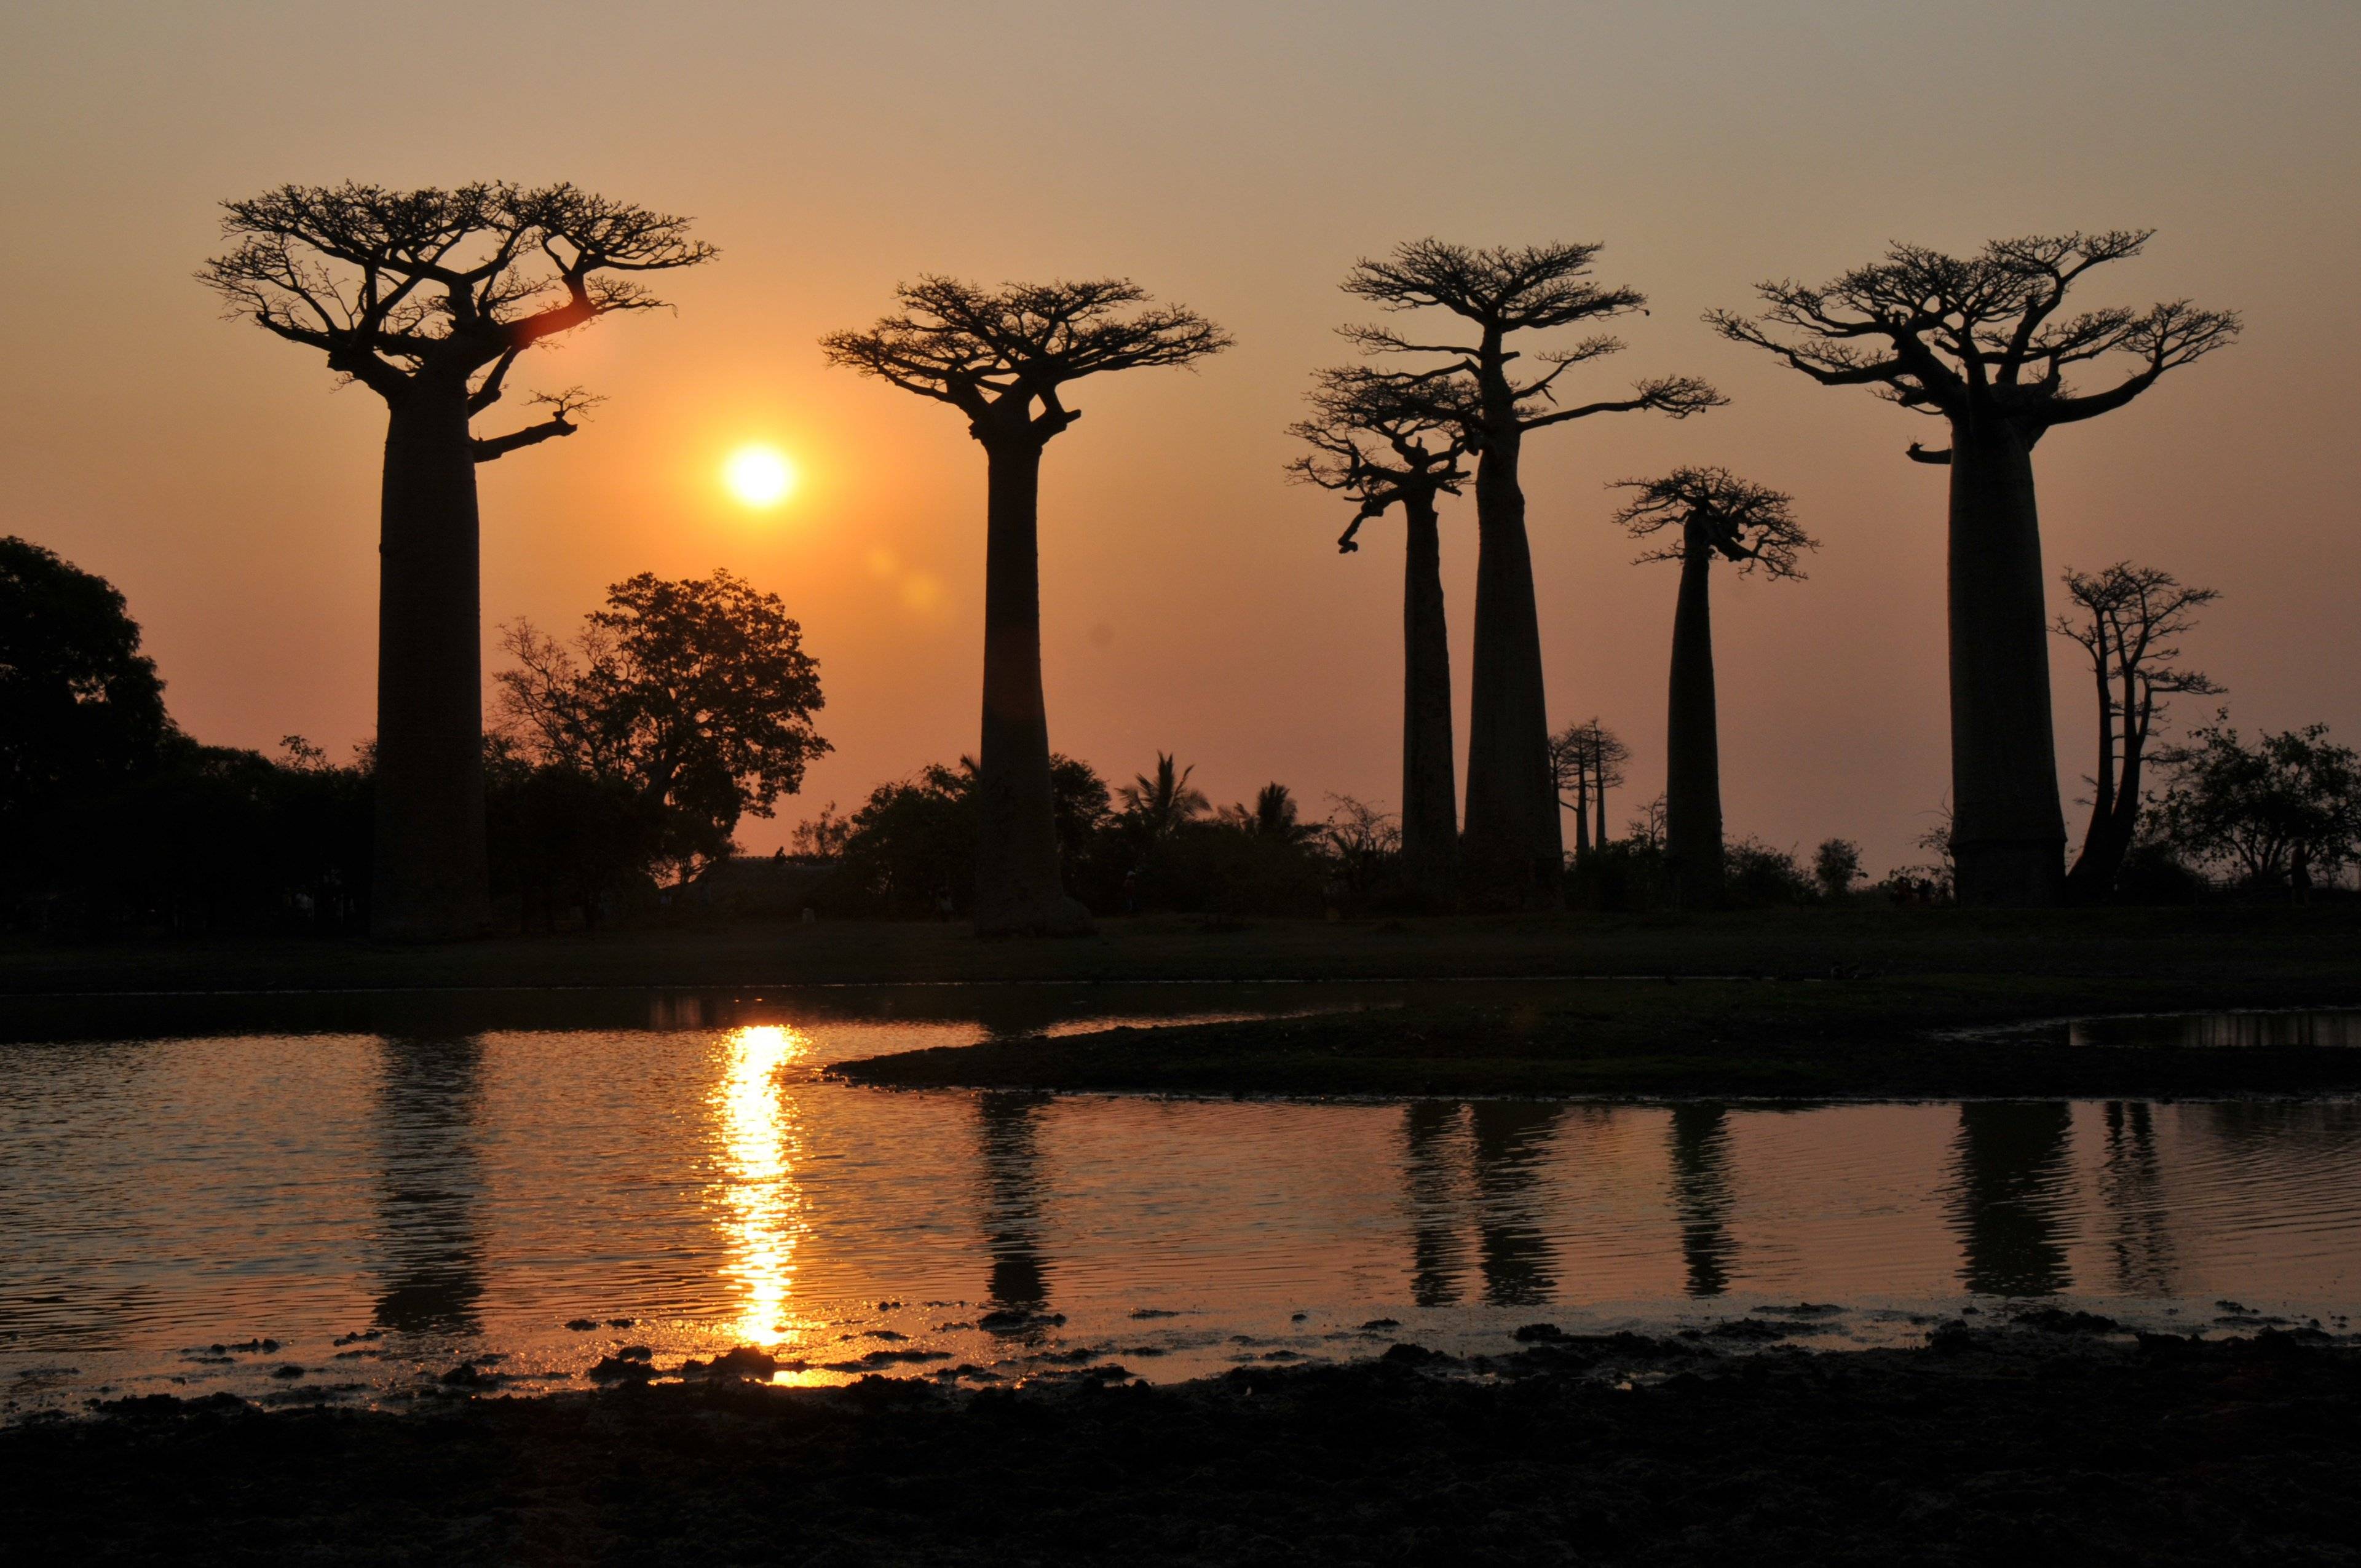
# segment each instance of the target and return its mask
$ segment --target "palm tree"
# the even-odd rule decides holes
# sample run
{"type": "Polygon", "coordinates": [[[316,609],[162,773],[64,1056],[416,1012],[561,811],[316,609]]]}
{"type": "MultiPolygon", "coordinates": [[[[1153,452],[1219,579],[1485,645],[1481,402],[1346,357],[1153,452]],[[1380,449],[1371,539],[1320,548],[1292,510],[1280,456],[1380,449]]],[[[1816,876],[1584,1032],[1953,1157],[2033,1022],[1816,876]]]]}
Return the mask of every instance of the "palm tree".
{"type": "Polygon", "coordinates": [[[1194,767],[1177,768],[1173,755],[1159,752],[1153,776],[1137,774],[1132,784],[1120,786],[1116,793],[1124,803],[1124,811],[1151,841],[1168,837],[1184,824],[1205,816],[1212,808],[1207,795],[1187,784],[1194,767]]]}

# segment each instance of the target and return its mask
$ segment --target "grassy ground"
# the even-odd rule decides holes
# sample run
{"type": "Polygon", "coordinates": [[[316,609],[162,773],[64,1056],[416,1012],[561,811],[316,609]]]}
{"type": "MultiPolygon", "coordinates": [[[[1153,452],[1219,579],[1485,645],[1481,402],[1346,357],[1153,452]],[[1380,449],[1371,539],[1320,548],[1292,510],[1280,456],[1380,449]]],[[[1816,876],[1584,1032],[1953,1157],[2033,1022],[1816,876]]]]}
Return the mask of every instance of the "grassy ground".
{"type": "MultiPolygon", "coordinates": [[[[1259,922],[1226,927],[1177,916],[1110,921],[1092,938],[982,942],[956,925],[842,923],[719,926],[401,948],[324,941],[154,943],[0,949],[0,1033],[45,1026],[80,1005],[60,994],[368,989],[407,993],[500,987],[765,987],[899,981],[1591,978],[1591,983],[1542,1000],[1470,984],[1394,1010],[989,1044],[851,1064],[846,1075],[868,1083],[1257,1092],[1834,1095],[2092,1094],[2155,1096],[2361,1091],[2361,1052],[2319,1048],[2066,1050],[2034,1040],[1945,1038],[1946,1031],[2078,1014],[2361,1003],[2361,906],[1992,912],[1851,906],[1680,918],[1560,916],[1350,922],[1259,922]]],[[[517,997],[528,1013],[564,1003],[517,997]]]]}
{"type": "Polygon", "coordinates": [[[2328,1563],[2361,1555],[2361,1515],[2349,1506],[2360,1443],[2361,1354],[2317,1336],[2103,1339],[2054,1310],[2049,1329],[1940,1330],[1925,1351],[1720,1353],[1721,1341],[1561,1340],[1486,1361],[1478,1382],[1409,1346],[1352,1367],[1251,1372],[1167,1389],[1081,1383],[969,1395],[873,1379],[839,1392],[675,1386],[526,1399],[458,1399],[407,1415],[139,1399],[93,1420],[0,1428],[0,1556],[42,1563],[1026,1564],[1557,1563],[2328,1563]]]}

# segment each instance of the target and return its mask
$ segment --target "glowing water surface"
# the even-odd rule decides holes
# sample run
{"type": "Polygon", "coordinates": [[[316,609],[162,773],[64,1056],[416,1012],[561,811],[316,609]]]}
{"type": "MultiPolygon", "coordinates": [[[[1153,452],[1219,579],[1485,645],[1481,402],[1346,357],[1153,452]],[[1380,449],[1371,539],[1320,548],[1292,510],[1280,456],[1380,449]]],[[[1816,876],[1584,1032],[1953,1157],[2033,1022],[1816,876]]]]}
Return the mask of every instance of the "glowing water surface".
{"type": "Polygon", "coordinates": [[[1665,1329],[1809,1302],[1845,1309],[1803,1315],[1823,1343],[1904,1338],[1976,1297],[2065,1298],[2135,1319],[2197,1327],[2251,1316],[2218,1302],[2338,1323],[2361,1296],[2361,1106],[2353,1102],[1875,1103],[1804,1107],[1495,1101],[1294,1102],[868,1091],[826,1080],[826,1063],[874,1051],[1110,1021],[1286,1009],[1323,1000],[1292,992],[1001,991],[818,999],[644,1000],[628,1025],[441,1028],[406,1014],[372,1028],[0,1044],[0,1414],[123,1392],[226,1388],[279,1398],[403,1398],[465,1361],[515,1391],[569,1387],[600,1356],[644,1343],[659,1367],[744,1343],[775,1352],[785,1381],[839,1381],[871,1371],[984,1381],[1125,1368],[1159,1379],[1263,1362],[1365,1354],[1401,1337],[1449,1348],[1502,1348],[1518,1324],[1665,1329]]]}

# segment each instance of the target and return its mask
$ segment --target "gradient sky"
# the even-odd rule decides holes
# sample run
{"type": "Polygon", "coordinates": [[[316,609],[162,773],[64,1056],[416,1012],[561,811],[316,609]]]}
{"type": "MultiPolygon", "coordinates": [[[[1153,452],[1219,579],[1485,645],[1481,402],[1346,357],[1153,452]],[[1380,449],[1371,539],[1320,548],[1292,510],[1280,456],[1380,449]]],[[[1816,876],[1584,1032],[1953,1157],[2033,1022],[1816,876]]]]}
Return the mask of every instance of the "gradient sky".
{"type": "MultiPolygon", "coordinates": [[[[0,279],[11,373],[0,381],[0,521],[123,588],[184,726],[207,741],[269,748],[293,731],[342,751],[371,730],[379,403],[302,350],[220,314],[191,273],[217,247],[215,203],[285,182],[562,180],[693,216],[722,259],[666,284],[679,309],[583,332],[517,380],[609,395],[581,434],[482,468],[486,630],[516,615],[566,630],[620,576],[730,569],[785,597],[823,666],[832,755],[744,843],[767,850],[808,811],[974,745],[981,639],[983,459],[951,411],[824,367],[815,339],[879,315],[895,280],[929,269],[983,280],[1120,274],[1213,316],[1239,343],[1199,372],[1144,372],[1080,386],[1084,420],[1049,447],[1042,485],[1044,630],[1052,742],[1121,779],[1173,749],[1219,801],[1272,780],[1399,803],[1400,523],[1388,519],[1340,558],[1341,503],[1281,478],[1308,372],[1349,355],[1331,329],[1363,313],[1334,287],[1354,258],[1428,233],[1473,244],[1604,241],[1601,276],[1653,298],[1584,389],[1676,371],[1711,378],[1735,402],[1693,421],[1605,417],[1537,435],[1525,466],[1553,720],[1601,715],[1639,753],[1614,818],[1659,788],[1674,567],[1631,565],[1605,482],[1703,461],[1789,490],[1823,546],[1802,584],[1718,584],[1725,807],[1731,832],[1806,850],[1830,834],[1860,839],[1873,873],[1906,858],[1947,788],[1941,474],[1900,455],[1940,429],[1857,391],[1819,389],[1697,323],[1768,276],[1822,279],[1900,238],[1958,250],[2020,232],[2155,225],[2149,256],[2096,275],[2092,303],[2180,297],[2246,313],[2246,337],[2114,416],[2056,433],[2037,453],[2049,572],[2132,557],[2225,593],[2188,646],[2248,729],[2321,720],[2361,741],[2351,379],[2361,313],[2361,10],[2348,4],[1662,4],[721,5],[30,4],[0,14],[0,279]],[[717,482],[722,458],[749,439],[791,453],[805,484],[779,511],[750,515],[717,482]]],[[[1467,502],[1446,511],[1444,549],[1463,740],[1474,527],[1467,502]]],[[[2089,686],[2057,645],[2060,767],[2071,801],[2092,744],[2089,686]]]]}

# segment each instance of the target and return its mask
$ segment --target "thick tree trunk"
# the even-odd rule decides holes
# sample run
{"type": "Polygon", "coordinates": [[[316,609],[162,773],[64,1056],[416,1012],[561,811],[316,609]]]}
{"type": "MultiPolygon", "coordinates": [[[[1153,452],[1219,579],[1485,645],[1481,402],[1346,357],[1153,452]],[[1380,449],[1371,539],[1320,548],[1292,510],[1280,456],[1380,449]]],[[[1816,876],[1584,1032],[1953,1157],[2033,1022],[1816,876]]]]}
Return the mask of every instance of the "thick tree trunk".
{"type": "Polygon", "coordinates": [[[2097,671],[2098,753],[2091,815],[2082,845],[2066,875],[2065,893],[2070,903],[2092,903],[2103,899],[2110,890],[2118,859],[2111,863],[2107,849],[2116,806],[2114,708],[2111,699],[2103,622],[2100,647],[2094,657],[2097,671]]]}
{"type": "Polygon", "coordinates": [[[1548,731],[1534,588],[1518,470],[1519,435],[1514,432],[1491,437],[1479,460],[1477,482],[1479,546],[1475,615],[1467,795],[1462,848],[1463,884],[1477,902],[1509,907],[1547,906],[1556,901],[1563,854],[1556,798],[1548,753],[1548,731]]]}
{"type": "Polygon", "coordinates": [[[1691,908],[1708,907],[1719,897],[1723,869],[1723,830],[1719,774],[1717,700],[1711,641],[1709,578],[1712,553],[1699,524],[1687,525],[1673,638],[1668,705],[1665,808],[1666,852],[1680,905],[1691,908]]]}
{"type": "Polygon", "coordinates": [[[976,790],[978,797],[975,923],[978,935],[1065,935],[1089,931],[1091,919],[1080,903],[1064,895],[1055,829],[1049,753],[1041,673],[1038,548],[1038,444],[1022,441],[988,443],[989,478],[983,710],[976,790]]]}
{"type": "Polygon", "coordinates": [[[464,385],[421,378],[391,408],[383,469],[374,861],[371,888],[371,932],[379,938],[449,941],[481,935],[489,923],[482,767],[478,522],[474,461],[464,385]]]}
{"type": "Polygon", "coordinates": [[[1406,501],[1407,545],[1404,598],[1405,677],[1404,681],[1402,850],[1407,874],[1413,888],[1432,898],[1448,897],[1454,881],[1458,844],[1449,654],[1436,510],[1431,498],[1406,501]]]}
{"type": "Polygon", "coordinates": [[[2018,905],[2054,905],[2060,897],[2065,832],[2056,773],[2041,552],[2030,446],[2023,432],[2003,420],[1978,415],[1954,420],[1949,532],[1949,601],[1954,830],[1958,895],[1962,903],[2018,905]]]}

